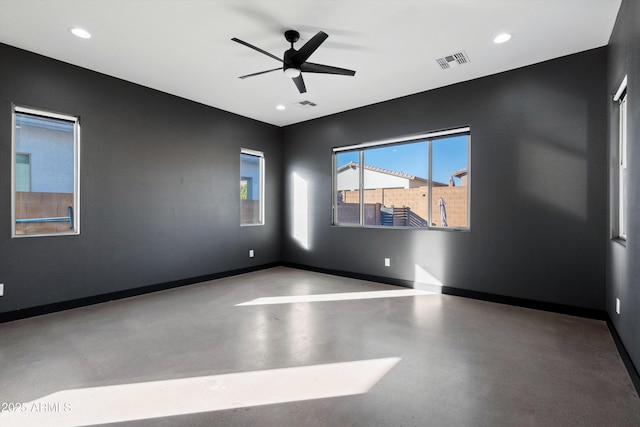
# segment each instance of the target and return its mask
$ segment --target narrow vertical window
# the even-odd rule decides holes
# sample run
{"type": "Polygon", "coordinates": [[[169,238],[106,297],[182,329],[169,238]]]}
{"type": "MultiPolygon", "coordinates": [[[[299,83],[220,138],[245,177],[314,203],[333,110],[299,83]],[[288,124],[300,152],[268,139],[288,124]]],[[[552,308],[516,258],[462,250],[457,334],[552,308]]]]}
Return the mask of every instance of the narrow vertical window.
{"type": "Polygon", "coordinates": [[[619,121],[619,200],[619,233],[619,237],[626,240],[627,234],[627,196],[628,192],[627,155],[627,98],[626,91],[620,99],[619,112],[620,116],[619,121]]]}
{"type": "Polygon", "coordinates": [[[12,237],[20,237],[79,234],[79,122],[77,117],[14,106],[13,111],[12,166],[12,237]]]}
{"type": "Polygon", "coordinates": [[[242,148],[240,158],[240,197],[241,219],[241,225],[260,225],[264,224],[264,156],[262,152],[242,148]]]}
{"type": "Polygon", "coordinates": [[[627,203],[628,187],[627,154],[628,145],[627,136],[627,76],[625,76],[613,99],[617,104],[618,122],[617,169],[617,192],[614,193],[612,205],[612,218],[611,225],[612,237],[625,240],[627,236],[627,220],[628,216],[627,203]]]}

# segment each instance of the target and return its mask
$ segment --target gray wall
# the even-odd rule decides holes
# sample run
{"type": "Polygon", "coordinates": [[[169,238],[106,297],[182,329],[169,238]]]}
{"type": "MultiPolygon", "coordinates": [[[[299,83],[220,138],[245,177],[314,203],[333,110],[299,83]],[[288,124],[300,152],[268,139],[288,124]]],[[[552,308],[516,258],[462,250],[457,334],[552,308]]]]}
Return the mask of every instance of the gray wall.
{"type": "MultiPolygon", "coordinates": [[[[608,48],[608,89],[607,98],[609,110],[609,150],[611,194],[615,194],[617,178],[617,164],[618,122],[617,109],[612,99],[625,74],[628,75],[627,92],[628,136],[628,171],[629,175],[628,212],[628,228],[626,246],[615,240],[610,240],[607,246],[607,286],[606,309],[623,343],[636,367],[640,367],[640,248],[638,238],[640,234],[640,218],[638,214],[640,206],[640,171],[637,167],[640,163],[640,96],[640,37],[640,2],[629,0],[623,0],[608,48]],[[621,304],[620,316],[615,313],[615,298],[620,298],[621,304]]],[[[610,199],[612,213],[615,198],[610,199]]]]}
{"type": "Polygon", "coordinates": [[[286,127],[283,136],[284,191],[283,258],[287,262],[320,268],[413,281],[417,271],[425,271],[446,286],[512,297],[600,310],[604,309],[607,224],[607,160],[606,47],[571,56],[286,127]],[[469,125],[471,129],[471,232],[459,232],[428,230],[362,229],[331,226],[332,147],[348,145],[403,135],[469,125]],[[292,181],[294,173],[306,182],[309,214],[307,250],[292,236],[294,198],[292,181]],[[391,267],[384,267],[384,257],[391,257],[391,267]]]}
{"type": "Polygon", "coordinates": [[[268,264],[281,260],[280,237],[281,129],[0,44],[0,138],[0,198],[5,201],[0,207],[0,282],[5,284],[5,296],[0,299],[0,313],[31,307],[268,264]],[[12,103],[81,116],[81,234],[76,236],[10,239],[11,107],[12,103]],[[240,227],[239,172],[241,147],[264,151],[266,162],[267,225],[260,227],[240,227]],[[248,249],[255,249],[255,259],[248,258],[248,249]]]}
{"type": "MultiPolygon", "coordinates": [[[[0,208],[0,224],[7,224],[0,234],[0,281],[5,283],[5,296],[0,299],[1,312],[282,261],[315,267],[413,281],[417,270],[425,271],[446,286],[495,294],[601,310],[605,301],[607,221],[607,48],[599,49],[287,127],[280,129],[6,46],[0,46],[0,117],[10,117],[10,102],[82,116],[82,232],[80,236],[10,239],[9,203],[0,208]],[[472,133],[471,232],[331,227],[331,148],[388,137],[469,125],[472,133]],[[267,226],[240,228],[238,187],[240,146],[264,151],[267,162],[267,226]],[[304,248],[292,237],[293,173],[306,185],[308,247],[304,248]],[[248,259],[248,249],[256,249],[256,258],[248,259]],[[384,268],[383,258],[390,257],[393,265],[384,268]]],[[[6,171],[10,165],[10,120],[0,121],[0,158],[6,171]]],[[[0,176],[0,195],[10,201],[10,176],[0,176]]]]}

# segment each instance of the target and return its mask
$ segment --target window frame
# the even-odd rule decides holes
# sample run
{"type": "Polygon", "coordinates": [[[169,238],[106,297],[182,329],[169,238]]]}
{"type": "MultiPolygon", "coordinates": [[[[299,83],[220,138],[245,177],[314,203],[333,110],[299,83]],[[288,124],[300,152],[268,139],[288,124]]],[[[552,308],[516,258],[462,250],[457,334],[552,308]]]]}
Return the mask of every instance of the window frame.
{"type": "Polygon", "coordinates": [[[471,130],[470,126],[462,127],[391,138],[346,146],[332,148],[332,209],[331,216],[332,226],[340,227],[388,229],[417,230],[471,231],[471,225],[471,130]],[[364,204],[364,157],[365,150],[371,148],[398,145],[423,141],[428,141],[428,159],[428,211],[427,226],[423,227],[375,225],[365,225],[364,204]],[[444,138],[467,135],[467,227],[451,226],[445,227],[433,225],[432,216],[432,172],[433,166],[432,145],[433,141],[440,140],[444,138]],[[337,155],[342,152],[359,152],[359,223],[338,223],[337,162],[337,155]]]}
{"type": "Polygon", "coordinates": [[[624,176],[627,170],[628,134],[627,81],[627,76],[625,75],[616,93],[612,100],[617,104],[618,122],[617,144],[616,148],[617,160],[616,170],[617,174],[616,181],[616,199],[613,204],[613,210],[612,217],[611,232],[612,238],[624,243],[627,239],[627,230],[625,226],[627,219],[627,213],[625,207],[627,203],[625,194],[628,194],[628,182],[625,186],[624,176]]]}
{"type": "Polygon", "coordinates": [[[618,235],[619,239],[627,240],[626,227],[627,216],[626,213],[626,196],[628,184],[625,184],[624,176],[627,171],[627,153],[628,149],[627,128],[627,96],[626,90],[620,100],[620,111],[619,130],[620,134],[619,139],[619,151],[620,155],[618,181],[619,179],[619,196],[618,235]]]}
{"type": "MultiPolygon", "coordinates": [[[[14,104],[12,104],[12,123],[11,146],[11,238],[20,238],[64,236],[80,235],[80,142],[80,117],[78,116],[14,104]],[[16,142],[17,133],[16,130],[16,118],[18,114],[22,114],[51,119],[69,122],[73,124],[73,192],[73,208],[71,212],[71,220],[72,227],[67,231],[63,231],[51,233],[16,234],[16,158],[17,154],[25,154],[17,151],[16,142]]],[[[30,174],[33,174],[32,164],[30,161],[30,174]]]]}
{"type": "MultiPolygon", "coordinates": [[[[245,148],[241,148],[240,153],[241,162],[240,166],[242,167],[242,155],[247,155],[259,158],[259,180],[260,178],[259,187],[259,221],[255,223],[242,223],[242,214],[240,220],[240,226],[244,227],[261,226],[265,225],[265,174],[266,164],[264,153],[261,151],[245,148]]],[[[243,181],[242,170],[239,174],[240,183],[243,181]]],[[[239,209],[243,209],[241,205],[239,209]]]]}

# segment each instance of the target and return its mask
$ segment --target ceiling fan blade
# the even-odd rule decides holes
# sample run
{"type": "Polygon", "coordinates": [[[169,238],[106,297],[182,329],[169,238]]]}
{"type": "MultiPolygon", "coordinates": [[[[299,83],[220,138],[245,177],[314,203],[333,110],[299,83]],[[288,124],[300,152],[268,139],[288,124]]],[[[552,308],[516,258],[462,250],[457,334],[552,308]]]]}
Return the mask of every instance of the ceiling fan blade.
{"type": "Polygon", "coordinates": [[[306,62],[301,65],[300,70],[304,72],[333,74],[342,75],[354,76],[356,72],[352,70],[336,67],[320,64],[310,63],[306,62]]]}
{"type": "Polygon", "coordinates": [[[303,45],[291,58],[294,64],[299,66],[305,62],[315,51],[328,37],[328,35],[322,31],[319,32],[303,45]]]}
{"type": "Polygon", "coordinates": [[[278,68],[267,70],[250,74],[238,77],[241,79],[245,79],[246,78],[255,76],[271,72],[273,71],[282,70],[282,67],[278,67],[278,68]]]}
{"type": "Polygon", "coordinates": [[[283,60],[274,55],[259,48],[246,42],[236,38],[232,38],[231,40],[241,44],[257,51],[274,59],[275,59],[280,62],[283,62],[283,60]]]}
{"type": "Polygon", "coordinates": [[[300,93],[305,93],[306,91],[306,87],[301,73],[298,77],[292,78],[292,79],[294,82],[300,93]]]}

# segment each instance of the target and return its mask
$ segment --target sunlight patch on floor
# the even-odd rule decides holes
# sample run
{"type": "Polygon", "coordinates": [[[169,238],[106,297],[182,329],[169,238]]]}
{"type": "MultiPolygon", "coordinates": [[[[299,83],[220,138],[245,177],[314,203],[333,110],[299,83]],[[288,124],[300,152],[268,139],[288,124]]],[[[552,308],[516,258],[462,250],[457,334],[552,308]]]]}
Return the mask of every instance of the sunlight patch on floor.
{"type": "Polygon", "coordinates": [[[166,380],[67,390],[57,392],[27,403],[16,412],[4,412],[0,414],[0,423],[3,427],[18,426],[67,426],[90,425],[148,419],[298,401],[362,394],[366,393],[402,359],[395,357],[385,358],[238,373],[166,380]]]}
{"type": "Polygon", "coordinates": [[[428,295],[432,295],[433,292],[415,289],[406,289],[404,290],[370,291],[371,292],[355,292],[309,295],[285,296],[257,298],[253,300],[238,304],[236,306],[264,305],[273,304],[283,304],[307,302],[320,302],[333,301],[356,300],[399,297],[408,297],[428,295]]]}

